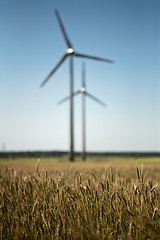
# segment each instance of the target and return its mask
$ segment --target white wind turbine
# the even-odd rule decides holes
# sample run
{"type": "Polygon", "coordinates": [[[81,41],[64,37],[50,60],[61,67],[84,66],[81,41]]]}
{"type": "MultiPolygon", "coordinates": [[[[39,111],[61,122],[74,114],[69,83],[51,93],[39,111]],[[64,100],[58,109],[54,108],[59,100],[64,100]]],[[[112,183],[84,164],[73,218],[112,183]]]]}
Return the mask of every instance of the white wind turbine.
{"type": "Polygon", "coordinates": [[[73,57],[81,57],[95,60],[102,61],[109,63],[113,63],[113,61],[108,59],[101,58],[88,55],[79,53],[74,50],[72,45],[67,35],[63,24],[59,14],[57,10],[55,10],[55,13],[57,18],[67,46],[67,52],[66,52],[58,63],[44,80],[41,84],[41,87],[43,87],[47,82],[60,66],[63,63],[66,58],[70,57],[70,99],[71,97],[70,104],[70,146],[69,159],[70,161],[74,161],[74,124],[73,107],[73,100],[72,96],[74,91],[73,88],[73,57]]]}
{"type": "Polygon", "coordinates": [[[82,160],[86,160],[86,96],[90,98],[95,101],[101,105],[105,107],[107,105],[100,100],[91,94],[87,91],[86,90],[86,83],[85,68],[85,64],[83,64],[82,67],[82,87],[80,89],[73,93],[72,97],[69,96],[65,98],[58,102],[58,104],[62,104],[64,102],[68,100],[71,100],[73,96],[75,96],[79,94],[82,94],[82,160]]]}

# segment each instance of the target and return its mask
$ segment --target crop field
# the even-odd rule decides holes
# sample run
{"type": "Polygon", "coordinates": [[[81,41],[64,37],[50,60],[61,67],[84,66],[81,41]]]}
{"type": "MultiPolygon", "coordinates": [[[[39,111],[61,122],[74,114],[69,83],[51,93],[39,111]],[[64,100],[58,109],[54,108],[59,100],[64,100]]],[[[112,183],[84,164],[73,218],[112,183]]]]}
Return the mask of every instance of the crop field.
{"type": "Polygon", "coordinates": [[[160,181],[160,158],[104,158],[92,157],[83,162],[78,157],[74,163],[69,163],[67,158],[49,159],[16,159],[0,160],[0,239],[98,239],[159,239],[160,233],[160,189],[159,185],[160,181]]]}

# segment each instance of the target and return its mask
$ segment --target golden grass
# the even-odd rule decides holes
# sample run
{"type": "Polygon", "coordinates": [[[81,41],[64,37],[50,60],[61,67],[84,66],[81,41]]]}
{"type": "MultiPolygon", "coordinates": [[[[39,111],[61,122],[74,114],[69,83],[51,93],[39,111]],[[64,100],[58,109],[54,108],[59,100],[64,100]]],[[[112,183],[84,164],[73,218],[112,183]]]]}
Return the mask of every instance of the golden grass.
{"type": "Polygon", "coordinates": [[[36,159],[25,159],[1,161],[0,174],[0,239],[158,239],[160,235],[160,190],[159,186],[160,180],[159,172],[160,168],[160,164],[159,159],[130,159],[110,158],[106,159],[92,158],[85,162],[81,162],[79,158],[75,163],[70,164],[65,157],[60,159],[42,159],[37,162],[36,159]]]}

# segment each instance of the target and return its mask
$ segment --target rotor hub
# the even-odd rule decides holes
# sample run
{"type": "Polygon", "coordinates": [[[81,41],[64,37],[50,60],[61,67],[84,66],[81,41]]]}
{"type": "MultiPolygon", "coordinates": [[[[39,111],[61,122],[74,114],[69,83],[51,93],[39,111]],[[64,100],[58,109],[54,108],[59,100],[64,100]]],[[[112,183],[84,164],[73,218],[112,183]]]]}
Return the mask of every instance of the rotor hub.
{"type": "Polygon", "coordinates": [[[80,90],[83,94],[85,92],[85,88],[83,87],[81,87],[80,90]]]}
{"type": "Polygon", "coordinates": [[[72,48],[68,48],[67,51],[68,54],[73,54],[74,50],[72,48]]]}

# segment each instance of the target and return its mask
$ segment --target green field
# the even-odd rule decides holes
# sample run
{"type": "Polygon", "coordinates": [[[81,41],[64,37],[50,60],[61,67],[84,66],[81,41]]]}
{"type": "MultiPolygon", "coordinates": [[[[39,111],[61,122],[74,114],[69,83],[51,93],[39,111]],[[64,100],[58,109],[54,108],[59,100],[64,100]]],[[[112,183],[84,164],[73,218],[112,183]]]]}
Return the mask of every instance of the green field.
{"type": "Polygon", "coordinates": [[[88,156],[87,161],[82,162],[81,157],[76,157],[75,162],[70,162],[67,157],[63,157],[43,158],[38,159],[36,158],[18,158],[0,159],[0,165],[5,165],[9,167],[13,167],[17,169],[25,168],[30,169],[34,169],[36,165],[38,160],[40,160],[39,162],[40,166],[53,169],[66,167],[68,168],[72,167],[79,168],[93,168],[111,166],[116,166],[114,167],[121,166],[130,166],[139,166],[143,164],[147,166],[153,166],[153,168],[156,164],[158,166],[160,162],[160,157],[108,157],[89,157],[88,156]]]}
{"type": "Polygon", "coordinates": [[[160,235],[160,190],[159,186],[160,180],[160,158],[123,158],[89,157],[86,162],[82,162],[78,157],[74,163],[69,163],[67,158],[62,158],[34,159],[16,159],[0,160],[0,239],[158,239],[160,235]]]}

